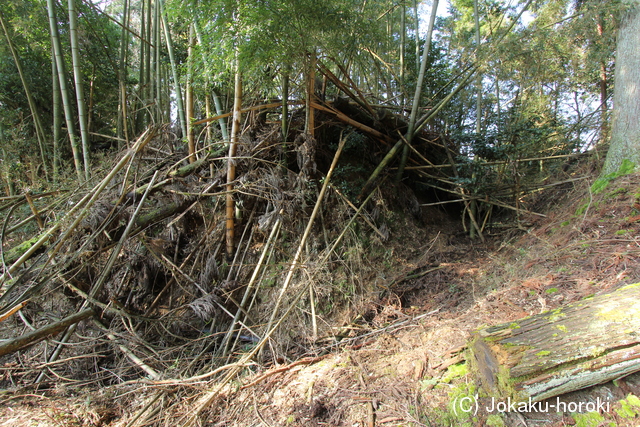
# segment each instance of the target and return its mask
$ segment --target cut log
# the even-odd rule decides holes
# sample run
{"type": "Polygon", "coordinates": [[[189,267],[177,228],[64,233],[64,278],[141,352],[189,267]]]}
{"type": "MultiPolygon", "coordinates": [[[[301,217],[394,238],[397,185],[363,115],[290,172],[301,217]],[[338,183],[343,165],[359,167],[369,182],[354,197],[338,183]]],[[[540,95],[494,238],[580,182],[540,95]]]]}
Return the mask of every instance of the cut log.
{"type": "Polygon", "coordinates": [[[490,396],[502,399],[510,398],[519,402],[537,402],[566,393],[620,378],[640,370],[640,283],[623,287],[613,292],[576,302],[560,308],[512,322],[476,331],[469,344],[469,354],[467,358],[471,365],[471,370],[478,378],[482,386],[490,396]]]}

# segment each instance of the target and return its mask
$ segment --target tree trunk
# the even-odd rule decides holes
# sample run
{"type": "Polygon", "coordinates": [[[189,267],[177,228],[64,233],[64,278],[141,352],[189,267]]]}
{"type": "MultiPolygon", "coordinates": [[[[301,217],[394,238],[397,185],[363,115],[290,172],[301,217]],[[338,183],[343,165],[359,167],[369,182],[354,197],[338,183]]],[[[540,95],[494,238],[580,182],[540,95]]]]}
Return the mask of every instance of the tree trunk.
{"type": "Polygon", "coordinates": [[[146,61],[145,59],[148,54],[148,44],[145,21],[146,13],[146,0],[141,0],[139,4],[141,8],[140,17],[140,32],[139,65],[139,73],[137,105],[134,109],[135,113],[134,133],[138,133],[144,126],[145,113],[146,109],[145,100],[145,88],[147,83],[145,79],[146,75],[145,67],[146,61]]]}
{"type": "Polygon", "coordinates": [[[123,17],[118,66],[119,94],[118,114],[117,125],[117,136],[121,139],[123,138],[128,141],[127,114],[126,82],[127,70],[128,45],[129,41],[129,34],[127,30],[129,23],[129,4],[128,0],[124,0],[123,5],[123,17]]]}
{"type": "Polygon", "coordinates": [[[44,173],[48,177],[48,171],[47,160],[44,147],[45,135],[38,111],[23,71],[21,62],[13,45],[8,29],[6,25],[1,10],[0,13],[0,23],[4,31],[9,49],[10,50],[26,95],[34,123],[34,126],[39,146],[44,173]]]}
{"type": "Polygon", "coordinates": [[[400,51],[399,55],[400,69],[400,80],[399,84],[400,88],[400,103],[401,111],[404,111],[405,103],[405,92],[404,88],[405,84],[405,55],[406,33],[406,5],[403,3],[400,8],[401,15],[400,32],[401,30],[400,41],[400,51]]]}
{"type": "MultiPolygon", "coordinates": [[[[605,61],[600,62],[600,79],[599,83],[600,95],[600,142],[604,142],[608,135],[608,122],[607,118],[608,112],[608,107],[607,102],[608,94],[607,85],[608,87],[607,74],[607,65],[605,61]]],[[[604,34],[604,18],[599,16],[597,24],[597,30],[599,37],[603,38],[604,34]]]]}
{"type": "MultiPolygon", "coordinates": [[[[229,142],[230,140],[227,127],[227,124],[224,118],[221,118],[218,120],[224,142],[229,142]]],[[[222,115],[222,111],[223,111],[219,96],[215,90],[211,91],[217,115],[222,115]]]]}
{"type": "Polygon", "coordinates": [[[292,68],[288,64],[283,67],[282,76],[282,110],[281,129],[283,142],[286,144],[288,137],[289,124],[288,119],[289,113],[288,109],[289,93],[289,87],[290,79],[289,75],[292,68]]]}
{"type": "Polygon", "coordinates": [[[84,169],[84,177],[88,182],[90,175],[89,150],[89,142],[87,124],[86,104],[84,98],[84,92],[81,69],[77,25],[77,11],[75,5],[75,0],[68,0],[69,22],[69,27],[71,47],[73,69],[76,97],[78,109],[78,116],[81,138],[84,169]]]}
{"type": "Polygon", "coordinates": [[[80,149],[75,130],[73,113],[72,112],[69,92],[68,90],[66,76],[67,76],[57,25],[57,18],[55,12],[55,0],[47,0],[50,27],[50,31],[57,70],[64,113],[75,165],[76,172],[79,180],[83,181],[82,159],[80,153],[80,149]]]}
{"type": "Polygon", "coordinates": [[[415,51],[416,71],[419,72],[420,66],[420,51],[419,53],[420,45],[420,37],[419,32],[420,22],[418,10],[418,4],[417,0],[413,0],[413,5],[415,24],[415,51]]]}
{"type": "Polygon", "coordinates": [[[312,104],[315,100],[315,73],[317,65],[317,59],[316,52],[314,49],[310,55],[307,78],[307,90],[306,111],[305,132],[312,136],[315,136],[315,113],[312,104]]]}
{"type": "Polygon", "coordinates": [[[584,300],[553,310],[506,324],[483,329],[475,333],[470,343],[468,360],[487,393],[496,398],[505,399],[510,398],[519,402],[531,400],[535,402],[619,378],[640,370],[640,336],[636,333],[640,328],[640,283],[623,287],[611,293],[584,300]]]}
{"type": "Polygon", "coordinates": [[[189,162],[192,163],[196,161],[196,152],[195,137],[192,123],[194,118],[194,102],[193,79],[193,64],[194,60],[193,55],[193,45],[194,41],[193,30],[193,25],[189,25],[188,50],[188,55],[186,91],[186,115],[187,137],[188,146],[189,162]]]}
{"type": "Polygon", "coordinates": [[[640,79],[640,31],[640,0],[633,0],[621,24],[618,34],[615,67],[614,84],[614,95],[610,146],[601,175],[606,175],[618,170],[625,158],[638,166],[640,162],[640,119],[640,87],[638,83],[640,79]]]}
{"type": "Polygon", "coordinates": [[[53,45],[51,49],[52,85],[52,128],[53,150],[53,179],[56,184],[59,177],[60,167],[60,159],[61,155],[59,145],[61,137],[62,121],[61,97],[58,73],[53,45]]]}
{"type": "Polygon", "coordinates": [[[409,151],[409,144],[411,144],[416,128],[416,121],[421,98],[421,95],[428,59],[433,31],[439,0],[433,0],[431,14],[422,56],[418,78],[415,91],[409,123],[409,128],[407,132],[406,143],[404,147],[403,146],[402,156],[396,177],[396,184],[401,180],[408,159],[409,151]]]}
{"type": "Polygon", "coordinates": [[[233,198],[234,183],[236,175],[236,159],[235,159],[241,123],[242,89],[242,78],[238,61],[240,61],[236,55],[236,61],[234,99],[232,127],[230,139],[227,170],[226,201],[226,239],[227,257],[232,260],[234,251],[235,223],[235,202],[233,198]]]}
{"type": "Polygon", "coordinates": [[[167,19],[166,14],[163,9],[161,12],[162,23],[164,30],[165,39],[169,56],[173,77],[175,88],[177,103],[177,108],[179,120],[183,137],[187,137],[188,132],[187,131],[186,118],[180,83],[179,79],[179,75],[174,53],[173,45],[167,19]]]}

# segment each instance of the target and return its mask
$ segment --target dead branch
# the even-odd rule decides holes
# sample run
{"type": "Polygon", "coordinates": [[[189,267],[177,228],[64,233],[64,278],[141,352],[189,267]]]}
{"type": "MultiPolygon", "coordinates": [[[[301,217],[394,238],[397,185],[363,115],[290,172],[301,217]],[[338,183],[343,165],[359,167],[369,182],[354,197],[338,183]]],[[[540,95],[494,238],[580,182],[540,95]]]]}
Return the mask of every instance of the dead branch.
{"type": "Polygon", "coordinates": [[[14,352],[36,343],[58,333],[63,331],[68,327],[94,315],[94,310],[89,308],[69,316],[59,321],[23,335],[9,340],[0,344],[0,357],[14,352]]]}

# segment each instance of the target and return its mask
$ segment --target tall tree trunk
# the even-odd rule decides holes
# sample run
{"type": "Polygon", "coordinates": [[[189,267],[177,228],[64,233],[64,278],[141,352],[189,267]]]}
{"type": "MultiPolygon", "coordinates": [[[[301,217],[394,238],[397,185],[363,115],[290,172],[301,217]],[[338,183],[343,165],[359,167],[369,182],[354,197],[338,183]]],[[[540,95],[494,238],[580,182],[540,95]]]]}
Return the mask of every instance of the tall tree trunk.
{"type": "Polygon", "coordinates": [[[415,49],[416,67],[416,71],[420,71],[420,39],[419,30],[420,22],[419,24],[418,4],[417,0],[413,0],[413,6],[415,22],[415,49]]]}
{"type": "MultiPolygon", "coordinates": [[[[478,135],[481,131],[482,107],[482,74],[478,73],[476,77],[476,126],[475,131],[478,135]]],[[[474,0],[473,4],[474,10],[475,38],[476,54],[479,50],[481,40],[480,35],[479,11],[478,9],[478,0],[474,0]]]]}
{"type": "Polygon", "coordinates": [[[13,45],[8,29],[1,11],[0,12],[0,23],[3,29],[9,49],[10,50],[28,101],[29,106],[34,123],[34,127],[39,146],[43,168],[48,179],[48,172],[47,159],[45,153],[44,143],[46,138],[38,110],[34,101],[32,94],[25,77],[20,60],[13,45]]]}
{"type": "Polygon", "coordinates": [[[59,176],[60,168],[60,157],[61,155],[59,145],[61,137],[62,115],[60,86],[55,57],[54,49],[52,45],[51,49],[52,85],[52,127],[53,149],[53,179],[56,183],[59,176]]]}
{"type": "Polygon", "coordinates": [[[121,139],[123,138],[128,141],[127,106],[126,87],[127,73],[127,62],[129,38],[129,32],[127,31],[129,24],[129,0],[123,0],[123,17],[118,67],[119,95],[118,115],[117,124],[117,136],[121,139]]]}
{"type": "Polygon", "coordinates": [[[412,107],[406,139],[407,141],[403,148],[402,155],[396,178],[396,184],[401,180],[408,158],[410,145],[414,136],[419,106],[420,104],[422,88],[427,65],[433,31],[439,0],[434,0],[432,6],[430,19],[425,41],[416,88],[414,95],[412,107]]]}
{"type": "MultiPolygon", "coordinates": [[[[216,109],[216,114],[219,115],[223,114],[223,110],[219,96],[215,90],[212,90],[211,93],[213,97],[215,109],[216,109]]],[[[227,127],[227,124],[224,118],[218,120],[221,131],[222,136],[224,141],[228,143],[230,139],[227,127]]]]}
{"type": "MultiPolygon", "coordinates": [[[[213,113],[211,102],[211,90],[208,82],[205,87],[205,117],[212,117],[213,113]]],[[[212,124],[208,121],[205,126],[205,145],[209,145],[213,139],[212,128],[212,124]]]]}
{"type": "Polygon", "coordinates": [[[82,77],[79,51],[77,15],[75,0],[68,0],[69,22],[69,27],[73,68],[74,74],[75,89],[78,109],[78,115],[81,138],[84,167],[84,177],[88,182],[90,175],[90,166],[89,153],[90,151],[87,124],[86,106],[84,98],[83,78],[82,77]]]}
{"type": "Polygon", "coordinates": [[[82,158],[77,136],[75,130],[74,120],[69,93],[67,85],[67,74],[62,51],[57,24],[57,19],[55,11],[55,0],[47,0],[51,38],[54,51],[54,55],[57,69],[61,95],[66,123],[73,155],[75,168],[79,181],[83,181],[84,179],[82,158]]]}
{"type": "Polygon", "coordinates": [[[406,33],[406,7],[404,3],[400,7],[401,15],[401,20],[400,29],[401,33],[400,44],[400,56],[399,60],[400,64],[400,106],[404,112],[405,98],[405,92],[404,88],[405,84],[405,55],[406,33]]]}
{"type": "Polygon", "coordinates": [[[312,104],[315,100],[315,74],[317,63],[316,51],[314,49],[309,56],[309,60],[307,76],[307,93],[306,110],[305,132],[312,136],[315,136],[315,113],[312,104]]]}
{"type": "Polygon", "coordinates": [[[193,79],[193,45],[194,41],[193,32],[193,25],[189,25],[188,52],[188,64],[186,88],[186,118],[189,161],[191,163],[196,162],[196,154],[195,137],[192,123],[194,118],[194,102],[193,79]]]}
{"type": "Polygon", "coordinates": [[[146,32],[148,41],[147,48],[147,53],[145,56],[145,78],[144,95],[145,105],[150,106],[144,109],[146,113],[145,115],[147,124],[154,116],[150,113],[155,110],[152,105],[152,100],[154,92],[151,67],[152,67],[152,63],[151,59],[154,54],[153,49],[153,35],[152,22],[153,13],[151,0],[147,0],[147,5],[146,10],[147,10],[146,24],[146,32]]]}
{"type": "Polygon", "coordinates": [[[175,88],[177,103],[177,108],[179,121],[183,137],[186,138],[188,134],[187,129],[185,112],[177,65],[175,58],[174,51],[166,14],[162,9],[161,14],[163,28],[172,71],[175,88]]]}
{"type": "MultiPolygon", "coordinates": [[[[606,62],[602,61],[600,65],[600,79],[599,83],[600,95],[600,141],[603,142],[607,138],[609,129],[608,128],[608,119],[607,121],[608,112],[607,97],[608,99],[607,87],[608,83],[607,78],[607,67],[606,62]]],[[[597,25],[597,29],[599,37],[603,37],[604,32],[603,25],[603,18],[599,18],[597,25]]]]}
{"type": "Polygon", "coordinates": [[[156,106],[156,122],[160,123],[164,122],[163,113],[164,109],[163,104],[161,70],[161,59],[160,55],[162,43],[160,13],[160,7],[159,0],[156,0],[154,11],[154,26],[153,24],[154,32],[153,42],[154,48],[154,55],[153,62],[155,75],[153,76],[155,91],[152,95],[154,97],[156,106]]]}
{"type": "Polygon", "coordinates": [[[636,165],[640,165],[640,115],[640,67],[640,16],[640,0],[633,0],[622,21],[618,34],[616,54],[614,96],[612,116],[611,142],[602,173],[604,175],[617,171],[625,159],[636,165]]]}
{"type": "Polygon", "coordinates": [[[146,58],[148,54],[148,43],[146,31],[145,16],[146,18],[146,0],[141,0],[140,31],[139,77],[138,88],[138,97],[135,110],[136,111],[134,129],[135,135],[143,129],[146,115],[145,114],[146,108],[145,101],[145,89],[147,84],[145,67],[146,63],[146,58]]]}
{"type": "MultiPolygon", "coordinates": [[[[475,134],[481,134],[482,114],[482,73],[478,73],[476,77],[476,119],[475,134]]],[[[470,238],[475,238],[477,234],[480,234],[480,230],[476,229],[477,222],[475,220],[478,210],[477,205],[477,201],[474,199],[468,203],[467,208],[470,218],[471,219],[469,228],[470,232],[470,238]]],[[[473,4],[474,12],[475,40],[476,54],[479,52],[481,39],[480,36],[479,10],[478,5],[478,0],[474,0],[473,4]]],[[[480,159],[476,156],[474,160],[477,161],[480,159]]],[[[475,172],[473,177],[475,178],[475,172]]]]}
{"type": "Polygon", "coordinates": [[[226,200],[226,238],[227,256],[229,260],[233,258],[235,245],[234,241],[235,235],[235,202],[233,197],[234,183],[236,175],[236,159],[235,159],[241,123],[242,93],[242,77],[240,72],[238,55],[236,55],[233,115],[231,137],[229,148],[227,171],[226,200]]]}
{"type": "Polygon", "coordinates": [[[290,79],[289,75],[292,68],[288,64],[283,67],[282,76],[283,81],[282,88],[282,112],[281,129],[283,141],[286,144],[288,137],[289,124],[288,117],[289,113],[288,109],[289,93],[289,87],[290,79]]]}

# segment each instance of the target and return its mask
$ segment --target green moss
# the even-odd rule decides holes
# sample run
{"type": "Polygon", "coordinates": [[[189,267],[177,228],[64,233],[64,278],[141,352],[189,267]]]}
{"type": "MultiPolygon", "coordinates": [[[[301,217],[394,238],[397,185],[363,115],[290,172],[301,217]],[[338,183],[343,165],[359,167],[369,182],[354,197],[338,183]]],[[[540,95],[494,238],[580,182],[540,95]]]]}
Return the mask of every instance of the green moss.
{"type": "Polygon", "coordinates": [[[634,283],[636,284],[632,284],[621,287],[620,290],[635,288],[640,287],[640,283],[634,283]]]}
{"type": "Polygon", "coordinates": [[[462,363],[455,364],[448,367],[447,372],[443,378],[441,382],[446,383],[450,383],[453,379],[465,376],[469,373],[468,367],[465,362],[460,362],[462,363]]]}
{"type": "Polygon", "coordinates": [[[640,415],[640,399],[636,396],[632,394],[629,394],[626,399],[619,400],[620,408],[616,408],[615,410],[619,416],[623,418],[628,419],[634,418],[640,415]]]}
{"type": "Polygon", "coordinates": [[[544,351],[538,351],[540,352],[536,353],[536,356],[541,357],[542,357],[546,356],[550,354],[550,351],[542,350],[544,351]]]}
{"type": "Polygon", "coordinates": [[[551,322],[555,322],[560,319],[566,317],[566,314],[562,312],[562,308],[558,308],[550,312],[549,316],[545,317],[551,322]]]}
{"type": "Polygon", "coordinates": [[[554,325],[555,328],[561,331],[566,333],[567,331],[567,327],[563,325],[554,325]]]}
{"type": "Polygon", "coordinates": [[[576,427],[598,427],[604,421],[604,417],[599,413],[594,411],[595,412],[591,412],[583,414],[571,414],[576,423],[576,427]]]}
{"type": "Polygon", "coordinates": [[[520,325],[514,322],[509,325],[510,330],[511,329],[519,329],[520,327],[520,325]]]}
{"type": "Polygon", "coordinates": [[[618,235],[624,235],[629,233],[633,230],[627,230],[621,229],[623,230],[618,230],[613,234],[618,235]]]}
{"type": "Polygon", "coordinates": [[[592,194],[597,194],[603,191],[608,185],[612,181],[619,177],[630,174],[635,170],[636,165],[628,159],[624,159],[621,164],[618,170],[596,180],[593,184],[591,188],[592,194]]]}
{"type": "Polygon", "coordinates": [[[485,422],[485,425],[491,427],[501,427],[505,426],[505,424],[502,418],[497,414],[492,414],[487,417],[487,418],[485,422]]]}
{"type": "Polygon", "coordinates": [[[558,289],[556,288],[550,288],[546,290],[545,289],[545,293],[549,294],[553,293],[558,292],[558,289]]]}

